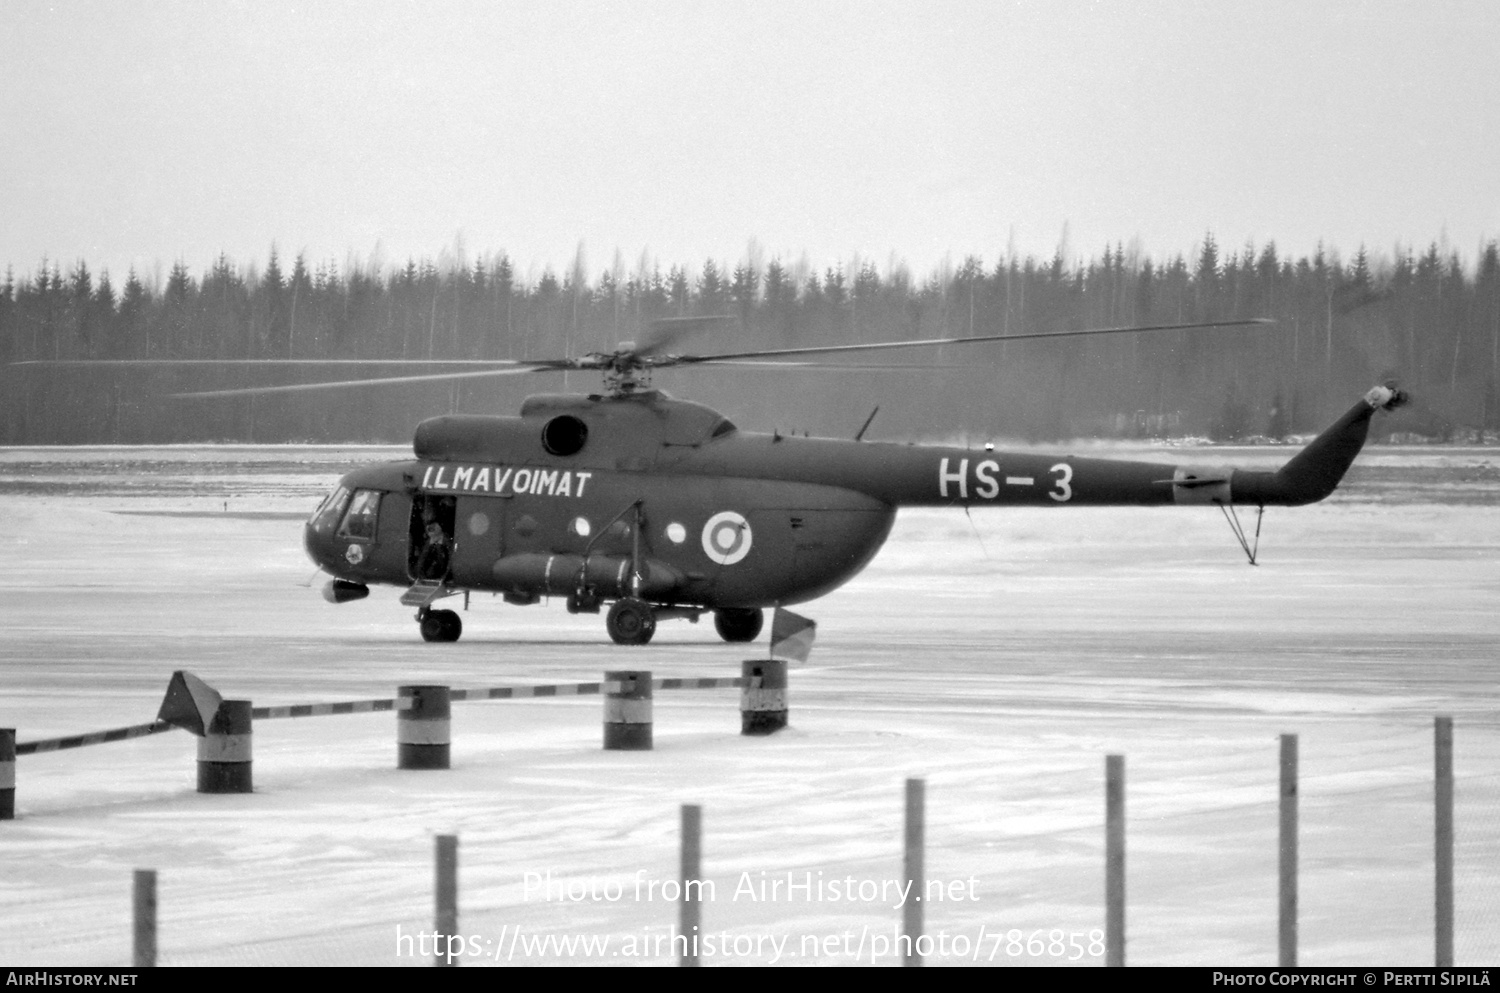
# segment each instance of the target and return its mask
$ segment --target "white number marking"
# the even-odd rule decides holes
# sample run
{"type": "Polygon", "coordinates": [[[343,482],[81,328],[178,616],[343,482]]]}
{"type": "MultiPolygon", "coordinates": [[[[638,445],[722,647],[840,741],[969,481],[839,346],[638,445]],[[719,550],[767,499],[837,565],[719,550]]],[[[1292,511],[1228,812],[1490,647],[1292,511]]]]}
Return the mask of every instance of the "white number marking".
{"type": "Polygon", "coordinates": [[[1055,484],[1057,489],[1048,493],[1049,497],[1058,502],[1065,502],[1071,499],[1072,493],[1070,483],[1073,471],[1071,465],[1064,463],[1052,466],[1049,471],[1060,474],[1055,484]]]}

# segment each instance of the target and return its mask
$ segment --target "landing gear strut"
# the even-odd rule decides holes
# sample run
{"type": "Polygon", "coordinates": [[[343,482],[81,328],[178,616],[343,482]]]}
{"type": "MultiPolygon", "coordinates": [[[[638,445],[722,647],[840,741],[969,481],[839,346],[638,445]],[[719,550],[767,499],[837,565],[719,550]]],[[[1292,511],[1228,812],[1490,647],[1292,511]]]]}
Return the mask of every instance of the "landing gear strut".
{"type": "Polygon", "coordinates": [[[453,642],[458,640],[462,631],[462,624],[459,615],[455,611],[426,609],[419,613],[418,617],[420,632],[425,642],[453,642]]]}
{"type": "Polygon", "coordinates": [[[715,628],[723,641],[732,643],[753,641],[762,630],[764,617],[762,610],[738,608],[722,608],[715,611],[715,628]]]}
{"type": "Polygon", "coordinates": [[[656,628],[656,620],[654,611],[650,604],[638,598],[628,597],[616,601],[610,609],[606,621],[607,632],[615,643],[625,645],[645,645],[651,640],[656,628]]]}

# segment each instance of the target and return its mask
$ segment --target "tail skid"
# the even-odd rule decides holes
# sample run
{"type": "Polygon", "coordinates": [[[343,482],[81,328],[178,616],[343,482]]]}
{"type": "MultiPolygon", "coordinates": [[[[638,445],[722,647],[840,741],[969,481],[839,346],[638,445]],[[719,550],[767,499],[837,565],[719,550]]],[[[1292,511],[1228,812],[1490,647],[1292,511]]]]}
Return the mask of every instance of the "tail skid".
{"type": "Polygon", "coordinates": [[[1264,506],[1257,507],[1256,523],[1253,542],[1247,538],[1245,530],[1232,506],[1220,503],[1219,506],[1237,539],[1241,547],[1245,552],[1251,566],[1257,565],[1258,545],[1264,513],[1264,506]]]}

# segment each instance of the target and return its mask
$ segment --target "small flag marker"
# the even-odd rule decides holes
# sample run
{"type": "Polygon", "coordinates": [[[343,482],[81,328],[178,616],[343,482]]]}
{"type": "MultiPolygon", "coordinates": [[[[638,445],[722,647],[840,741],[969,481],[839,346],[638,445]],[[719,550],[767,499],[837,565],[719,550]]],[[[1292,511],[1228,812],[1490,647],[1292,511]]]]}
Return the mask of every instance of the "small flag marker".
{"type": "Polygon", "coordinates": [[[784,659],[799,662],[807,662],[816,632],[816,622],[810,619],[778,607],[774,612],[771,639],[770,654],[773,659],[784,659]]]}
{"type": "Polygon", "coordinates": [[[199,737],[203,737],[223,701],[219,693],[189,671],[177,670],[172,676],[156,720],[187,730],[199,737]]]}

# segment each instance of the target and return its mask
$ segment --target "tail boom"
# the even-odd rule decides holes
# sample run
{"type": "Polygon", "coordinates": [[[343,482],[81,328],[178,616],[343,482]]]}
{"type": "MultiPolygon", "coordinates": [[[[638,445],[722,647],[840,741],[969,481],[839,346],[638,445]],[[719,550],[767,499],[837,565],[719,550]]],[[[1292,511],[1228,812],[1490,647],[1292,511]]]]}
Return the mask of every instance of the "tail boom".
{"type": "Polygon", "coordinates": [[[1391,386],[1377,386],[1276,472],[1231,470],[1210,474],[1200,473],[1184,477],[1184,471],[1179,469],[1173,481],[1174,499],[1179,504],[1212,503],[1266,506],[1295,506],[1321,501],[1335,490],[1365,443],[1370,422],[1376,410],[1393,410],[1408,401],[1407,393],[1391,386]]]}

